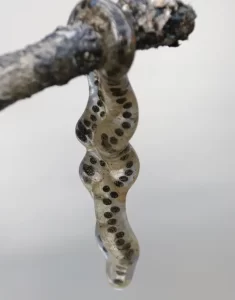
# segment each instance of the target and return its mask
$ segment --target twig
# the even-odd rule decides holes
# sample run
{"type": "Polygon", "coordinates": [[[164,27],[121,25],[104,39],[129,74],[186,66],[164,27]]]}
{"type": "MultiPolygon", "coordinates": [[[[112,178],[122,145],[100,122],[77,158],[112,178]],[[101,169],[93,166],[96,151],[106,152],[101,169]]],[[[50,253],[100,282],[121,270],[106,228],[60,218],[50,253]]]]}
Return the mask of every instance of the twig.
{"type": "MultiPolygon", "coordinates": [[[[12,53],[6,54],[0,57],[0,110],[1,110],[21,99],[28,98],[34,94],[48,87],[56,85],[63,85],[75,77],[87,74],[92,70],[100,68],[104,62],[105,56],[102,45],[102,40],[101,36],[86,24],[79,23],[73,26],[60,27],[40,41],[23,49],[12,53]]],[[[194,28],[196,15],[193,9],[179,1],[171,0],[174,4],[172,7],[163,5],[166,0],[156,0],[152,2],[145,0],[120,0],[118,4],[132,21],[135,29],[137,42],[137,50],[155,48],[161,46],[178,47],[180,40],[186,40],[194,28]]]]}

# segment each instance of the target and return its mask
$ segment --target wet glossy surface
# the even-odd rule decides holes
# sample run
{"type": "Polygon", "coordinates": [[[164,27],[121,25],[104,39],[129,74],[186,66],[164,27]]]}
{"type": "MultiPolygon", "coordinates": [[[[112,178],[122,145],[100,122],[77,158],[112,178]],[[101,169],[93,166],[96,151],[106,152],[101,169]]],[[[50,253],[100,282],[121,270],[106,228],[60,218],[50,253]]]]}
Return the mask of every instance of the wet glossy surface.
{"type": "MultiPolygon", "coordinates": [[[[234,109],[234,43],[228,30],[234,28],[233,4],[223,6],[220,1],[210,1],[194,0],[192,3],[198,14],[198,24],[190,40],[177,49],[163,49],[140,52],[130,73],[130,80],[138,98],[140,117],[138,128],[131,142],[138,153],[141,163],[140,175],[130,191],[127,206],[128,217],[141,245],[141,254],[132,284],[122,292],[113,290],[107,282],[104,267],[104,260],[94,238],[95,217],[92,199],[77,175],[80,160],[85,154],[85,149],[74,137],[74,126],[84,110],[88,98],[87,81],[85,77],[73,81],[65,87],[53,88],[37,95],[31,100],[13,107],[0,114],[0,251],[0,300],[72,300],[83,299],[142,300],[148,297],[161,300],[209,300],[234,299],[235,255],[234,231],[235,225],[234,138],[235,134],[234,109]],[[219,26],[207,21],[213,12],[213,18],[222,22],[219,26]]],[[[74,0],[59,2],[54,0],[37,2],[24,0],[18,1],[8,0],[0,10],[1,52],[12,50],[39,39],[61,23],[65,24],[71,9],[75,4],[74,0]],[[26,3],[31,9],[25,9],[26,3]]]]}

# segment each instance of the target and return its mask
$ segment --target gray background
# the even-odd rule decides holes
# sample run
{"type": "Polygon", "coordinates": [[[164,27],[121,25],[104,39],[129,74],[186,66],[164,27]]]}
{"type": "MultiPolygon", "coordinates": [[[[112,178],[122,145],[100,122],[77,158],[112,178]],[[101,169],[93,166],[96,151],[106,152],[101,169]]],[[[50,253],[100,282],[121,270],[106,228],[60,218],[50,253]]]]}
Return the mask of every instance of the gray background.
{"type": "MultiPolygon", "coordinates": [[[[235,299],[234,279],[235,275],[235,184],[234,134],[235,130],[234,111],[234,34],[232,30],[235,24],[233,13],[235,8],[234,1],[194,0],[190,2],[198,13],[197,26],[189,40],[177,49],[164,48],[137,53],[135,61],[130,73],[130,80],[139,100],[140,116],[139,126],[131,142],[141,159],[141,170],[138,180],[128,194],[127,206],[129,219],[141,245],[141,256],[132,285],[122,292],[115,291],[108,285],[105,275],[105,261],[96,244],[94,233],[95,220],[92,199],[80,181],[77,170],[86,150],[77,140],[74,133],[75,124],[85,108],[88,96],[86,77],[75,79],[65,86],[52,88],[36,95],[31,99],[15,105],[0,114],[0,300],[19,300],[106,299],[142,299],[147,297],[163,300],[206,300],[235,299]]],[[[9,0],[0,2],[0,53],[15,50],[40,39],[59,25],[64,25],[76,1],[40,0],[9,0]]]]}

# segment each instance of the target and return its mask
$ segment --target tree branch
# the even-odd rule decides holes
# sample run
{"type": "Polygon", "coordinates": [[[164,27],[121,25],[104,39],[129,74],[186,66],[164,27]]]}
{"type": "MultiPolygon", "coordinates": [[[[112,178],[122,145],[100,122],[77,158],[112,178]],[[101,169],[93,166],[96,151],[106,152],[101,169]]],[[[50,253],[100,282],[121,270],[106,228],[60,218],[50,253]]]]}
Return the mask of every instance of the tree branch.
{"type": "MultiPolygon", "coordinates": [[[[91,71],[101,67],[105,58],[105,53],[101,36],[86,24],[78,23],[72,26],[60,27],[40,41],[23,49],[12,53],[6,54],[0,57],[0,110],[1,110],[21,99],[29,98],[34,94],[48,87],[56,85],[63,85],[75,77],[87,74],[91,71]]],[[[179,1],[173,0],[157,0],[150,2],[144,0],[119,0],[118,4],[132,21],[135,29],[137,44],[137,50],[155,48],[161,46],[178,47],[180,40],[186,40],[193,30],[195,23],[196,15],[193,9],[179,1]],[[166,1],[173,2],[173,6],[164,6],[166,1]]]]}

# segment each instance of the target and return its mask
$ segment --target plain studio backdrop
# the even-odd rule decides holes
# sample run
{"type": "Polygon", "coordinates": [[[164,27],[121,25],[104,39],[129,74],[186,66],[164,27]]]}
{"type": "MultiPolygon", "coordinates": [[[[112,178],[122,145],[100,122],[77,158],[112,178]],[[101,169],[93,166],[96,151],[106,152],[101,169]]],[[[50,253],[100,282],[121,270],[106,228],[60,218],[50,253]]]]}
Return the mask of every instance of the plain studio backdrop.
{"type": "MultiPolygon", "coordinates": [[[[191,4],[198,14],[195,31],[179,48],[161,48],[137,53],[129,77],[138,99],[140,114],[139,125],[131,142],[140,157],[141,169],[138,179],[128,194],[127,204],[128,218],[139,240],[141,248],[141,255],[132,284],[122,292],[113,290],[107,283],[105,272],[105,260],[97,246],[94,234],[95,218],[92,199],[78,177],[78,167],[85,154],[85,149],[75,137],[74,127],[86,106],[88,95],[87,77],[76,78],[64,86],[51,88],[13,106],[0,113],[0,300],[29,300],[126,299],[192,300],[232,300],[235,296],[234,278],[235,274],[235,161],[234,74],[234,12],[235,6],[233,1],[192,0],[191,4]]],[[[69,14],[76,4],[75,0],[60,1],[56,0],[2,0],[0,6],[0,54],[21,48],[42,38],[60,25],[66,24],[69,14]]]]}

